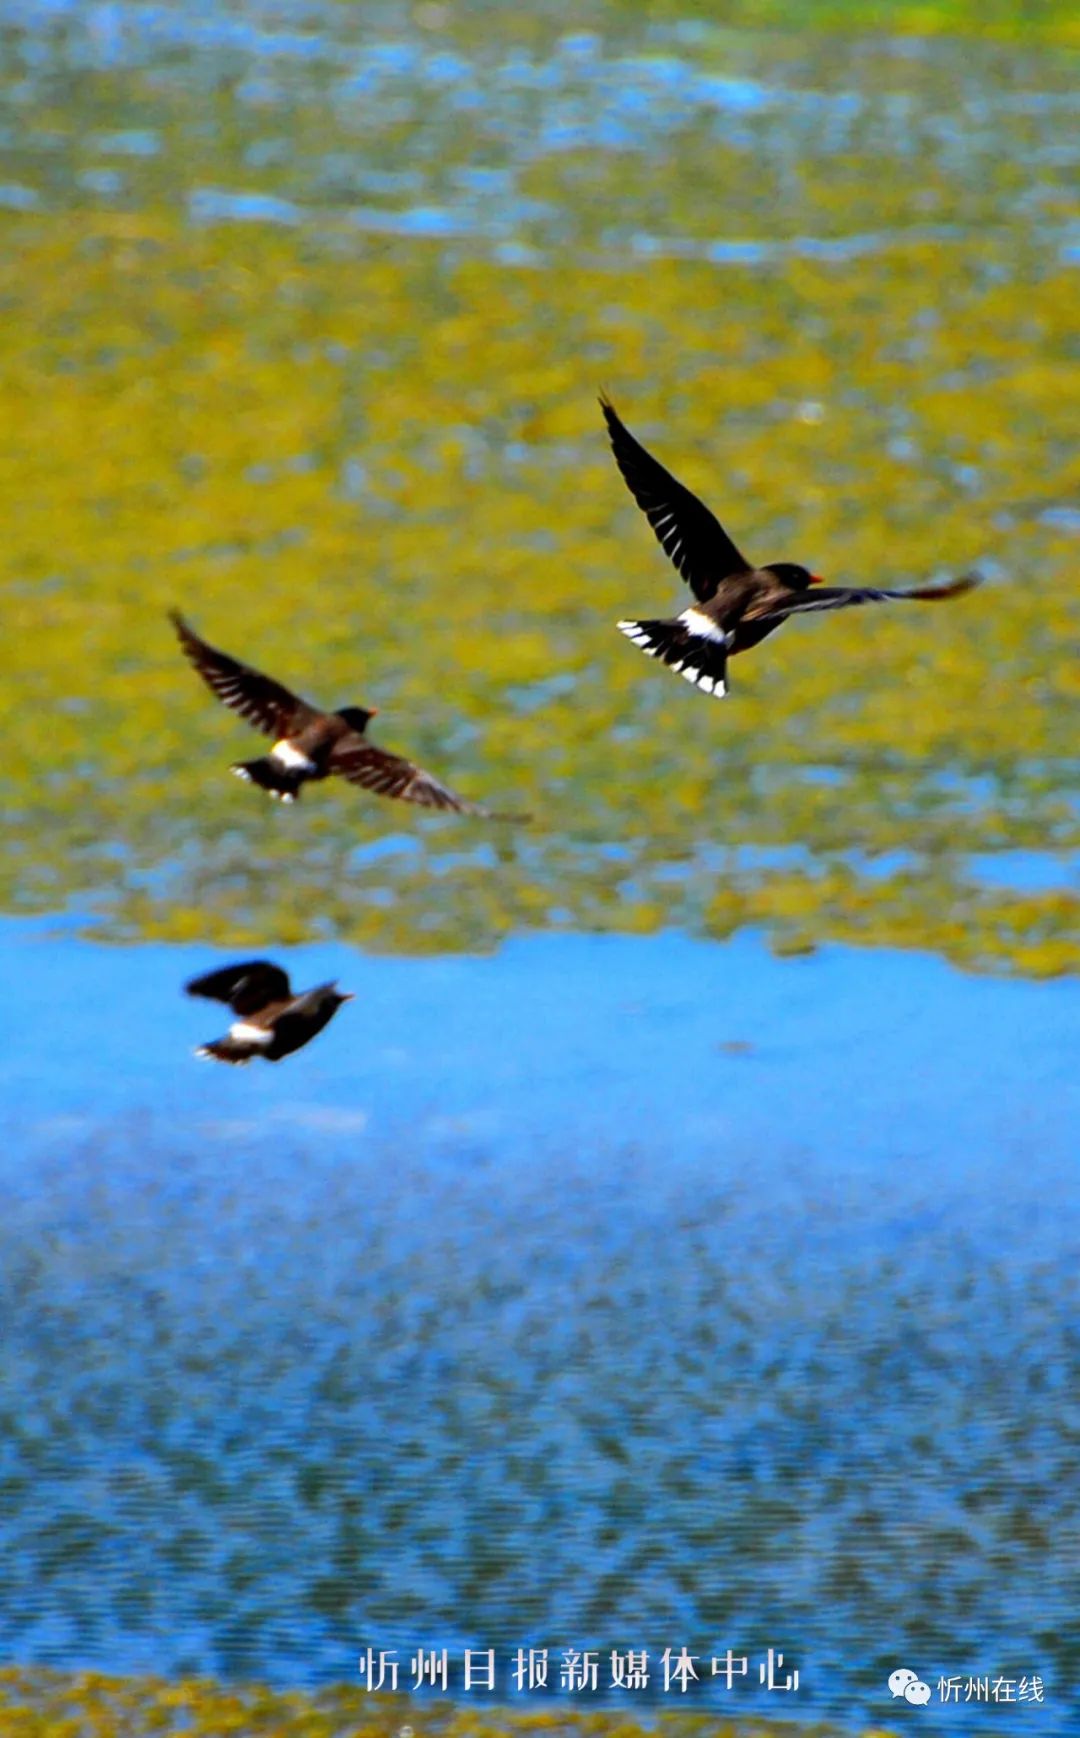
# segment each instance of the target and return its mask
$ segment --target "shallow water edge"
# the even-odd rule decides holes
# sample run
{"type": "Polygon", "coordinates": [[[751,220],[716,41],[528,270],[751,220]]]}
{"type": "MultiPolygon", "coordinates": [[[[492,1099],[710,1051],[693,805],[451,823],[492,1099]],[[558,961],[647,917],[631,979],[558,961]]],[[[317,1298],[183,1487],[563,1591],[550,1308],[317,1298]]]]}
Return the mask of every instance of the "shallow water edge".
{"type": "MultiPolygon", "coordinates": [[[[520,1708],[445,1702],[419,1703],[405,1696],[369,1695],[348,1685],[313,1693],[281,1692],[261,1686],[223,1686],[202,1678],[179,1682],[111,1677],[96,1673],[67,1674],[9,1668],[0,1671],[0,1720],[16,1722],[19,1738],[53,1738],[75,1720],[82,1738],[220,1738],[224,1732],[243,1733],[245,1738],[415,1738],[524,1738],[525,1734],[559,1733],[562,1738],[719,1738],[757,1738],[757,1734],[798,1738],[830,1738],[835,1729],[826,1725],[734,1719],[716,1713],[650,1712],[644,1725],[622,1711],[540,1710],[534,1703],[520,1708]]],[[[877,1728],[873,1738],[888,1738],[884,1729],[877,1728]]]]}

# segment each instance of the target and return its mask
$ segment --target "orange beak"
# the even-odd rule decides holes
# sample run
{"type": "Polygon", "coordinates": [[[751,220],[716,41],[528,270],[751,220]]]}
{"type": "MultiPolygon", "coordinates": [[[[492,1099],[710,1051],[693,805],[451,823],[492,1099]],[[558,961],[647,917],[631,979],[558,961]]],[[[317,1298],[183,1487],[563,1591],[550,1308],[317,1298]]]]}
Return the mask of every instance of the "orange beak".
{"type": "Polygon", "coordinates": [[[812,574],[810,576],[810,584],[823,583],[823,576],[812,574]]]}

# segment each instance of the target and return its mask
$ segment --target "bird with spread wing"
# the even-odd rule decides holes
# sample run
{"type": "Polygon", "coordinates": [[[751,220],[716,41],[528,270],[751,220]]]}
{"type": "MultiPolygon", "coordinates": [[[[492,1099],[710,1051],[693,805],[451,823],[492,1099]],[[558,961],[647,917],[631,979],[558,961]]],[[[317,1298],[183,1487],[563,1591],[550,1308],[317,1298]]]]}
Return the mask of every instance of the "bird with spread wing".
{"type": "Polygon", "coordinates": [[[351,993],[340,992],[332,981],[305,992],[293,993],[287,972],[270,960],[243,961],[212,971],[186,983],[187,994],[226,1003],[237,1016],[225,1037],[201,1044],[195,1054],[233,1065],[243,1065],[257,1056],[273,1063],[305,1046],[329,1023],[340,1007],[354,998],[351,993]]]}
{"type": "Polygon", "coordinates": [[[405,758],[376,746],[366,739],[366,728],[378,709],[351,706],[328,712],[317,708],[276,681],[202,640],[176,609],[169,613],[184,653],[217,699],[274,741],[268,754],[232,765],[232,771],[286,804],[296,801],[304,785],[334,775],[382,796],[407,801],[427,808],[452,811],[497,820],[526,820],[525,816],[496,814],[459,796],[434,777],[405,758]]]}
{"type": "Polygon", "coordinates": [[[618,628],[644,651],[716,698],[727,694],[728,657],[753,647],[794,615],[889,601],[940,602],[973,589],[980,577],[972,572],[946,584],[902,590],[824,586],[817,575],[800,565],[783,561],[756,567],[744,557],[707,506],[675,478],[635,439],[604,396],[600,401],[615,459],[626,484],[670,560],[692,591],[695,602],[672,620],[619,620],[618,628]]]}

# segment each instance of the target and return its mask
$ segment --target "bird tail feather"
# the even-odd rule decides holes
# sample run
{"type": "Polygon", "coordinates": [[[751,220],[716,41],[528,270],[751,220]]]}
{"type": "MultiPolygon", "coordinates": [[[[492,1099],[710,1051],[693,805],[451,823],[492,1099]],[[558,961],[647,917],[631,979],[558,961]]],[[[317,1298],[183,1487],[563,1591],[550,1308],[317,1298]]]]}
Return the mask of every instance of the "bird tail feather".
{"type": "Polygon", "coordinates": [[[668,620],[626,620],[618,622],[619,629],[648,655],[657,658],[685,679],[718,698],[724,697],[727,691],[726,674],[727,646],[719,640],[693,633],[680,618],[668,620]]]}
{"type": "Polygon", "coordinates": [[[198,1047],[195,1052],[197,1057],[214,1059],[227,1063],[238,1065],[248,1063],[259,1051],[257,1046],[243,1043],[228,1037],[218,1040],[210,1041],[198,1047]]]}
{"type": "Polygon", "coordinates": [[[271,756],[264,756],[253,760],[234,764],[231,769],[237,776],[256,785],[278,800],[291,804],[298,799],[305,775],[303,770],[285,767],[271,756]]]}

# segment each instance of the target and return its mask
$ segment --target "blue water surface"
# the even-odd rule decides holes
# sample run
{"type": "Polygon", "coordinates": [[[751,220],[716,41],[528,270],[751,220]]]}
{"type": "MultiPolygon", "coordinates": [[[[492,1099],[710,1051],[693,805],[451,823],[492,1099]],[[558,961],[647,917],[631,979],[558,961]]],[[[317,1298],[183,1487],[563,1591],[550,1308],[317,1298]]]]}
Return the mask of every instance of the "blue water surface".
{"type": "MultiPolygon", "coordinates": [[[[1023,1707],[1025,1733],[1072,1731],[1079,1343],[1076,1338],[1078,985],[970,977],[925,955],[838,949],[781,961],[750,935],[717,945],[680,937],[524,937],[492,957],[372,958],[335,945],[281,951],[299,985],[333,977],[358,994],[315,1044],[280,1066],[230,1070],[193,1059],[190,1047],[224,1029],[227,1012],[180,995],[182,980],[224,958],[200,947],[106,947],[50,922],[0,923],[0,959],[19,1010],[0,1062],[5,1118],[0,1236],[0,1651],[23,1662],[264,1677],[287,1684],[354,1676],[361,1647],[521,1646],[782,1651],[801,1673],[790,1707],[751,1686],[723,1706],[862,1723],[895,1718],[884,1680],[899,1660],[924,1675],[1042,1674],[1048,1699],[1023,1707]]],[[[985,1729],[986,1707],[937,1709],[958,1731],[985,1729]]]]}

